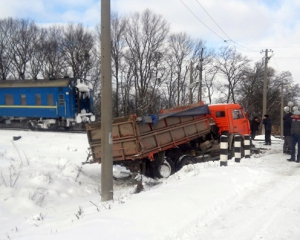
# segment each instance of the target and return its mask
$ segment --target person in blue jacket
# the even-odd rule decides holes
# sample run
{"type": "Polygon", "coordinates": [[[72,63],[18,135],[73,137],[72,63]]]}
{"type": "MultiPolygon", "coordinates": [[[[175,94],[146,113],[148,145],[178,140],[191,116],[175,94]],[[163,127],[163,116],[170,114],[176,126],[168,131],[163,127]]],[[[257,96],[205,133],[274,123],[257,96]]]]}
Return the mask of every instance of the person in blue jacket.
{"type": "Polygon", "coordinates": [[[271,145],[271,136],[272,124],[272,120],[270,119],[268,114],[265,114],[263,118],[263,122],[262,123],[264,124],[265,130],[265,141],[264,145],[271,145]]]}

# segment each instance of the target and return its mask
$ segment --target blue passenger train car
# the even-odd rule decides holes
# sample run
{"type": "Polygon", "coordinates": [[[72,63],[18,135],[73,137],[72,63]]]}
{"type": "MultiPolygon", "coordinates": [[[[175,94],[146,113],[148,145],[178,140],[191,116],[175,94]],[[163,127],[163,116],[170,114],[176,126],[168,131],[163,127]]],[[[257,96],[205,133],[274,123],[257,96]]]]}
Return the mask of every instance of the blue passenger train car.
{"type": "Polygon", "coordinates": [[[47,80],[10,80],[0,81],[0,120],[1,120],[8,124],[14,121],[19,121],[25,123],[32,128],[42,128],[46,129],[51,128],[63,127],[67,128],[78,123],[89,121],[95,121],[95,118],[93,108],[93,92],[87,83],[80,79],[63,78],[65,79],[47,80]]]}

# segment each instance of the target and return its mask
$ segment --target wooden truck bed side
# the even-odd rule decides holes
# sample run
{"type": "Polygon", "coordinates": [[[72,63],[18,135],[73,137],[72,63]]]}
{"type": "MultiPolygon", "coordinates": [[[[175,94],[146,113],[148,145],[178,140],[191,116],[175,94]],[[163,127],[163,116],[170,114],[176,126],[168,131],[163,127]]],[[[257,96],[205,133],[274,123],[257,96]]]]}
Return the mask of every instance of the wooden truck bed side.
{"type": "MultiPolygon", "coordinates": [[[[209,120],[206,116],[208,108],[204,112],[200,104],[183,110],[168,112],[168,113],[150,117],[151,118],[138,118],[134,115],[114,119],[112,134],[113,136],[113,161],[131,160],[147,158],[151,160],[154,159],[153,155],[160,152],[190,141],[206,134],[210,132],[210,124],[209,120]]],[[[94,162],[101,162],[101,123],[86,124],[87,135],[94,162]]]]}

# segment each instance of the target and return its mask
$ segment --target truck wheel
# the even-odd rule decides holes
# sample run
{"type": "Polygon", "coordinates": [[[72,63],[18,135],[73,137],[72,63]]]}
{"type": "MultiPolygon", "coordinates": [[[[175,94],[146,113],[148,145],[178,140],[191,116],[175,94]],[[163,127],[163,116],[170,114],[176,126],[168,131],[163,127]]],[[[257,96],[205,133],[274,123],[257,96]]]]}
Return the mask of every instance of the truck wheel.
{"type": "Polygon", "coordinates": [[[165,158],[165,159],[162,163],[162,164],[156,166],[155,169],[155,177],[160,178],[167,178],[172,174],[174,173],[174,163],[169,158],[165,158]]]}
{"type": "Polygon", "coordinates": [[[194,164],[195,162],[193,158],[194,157],[188,156],[183,157],[180,161],[177,162],[176,167],[176,171],[179,171],[183,166],[191,164],[194,164]]]}

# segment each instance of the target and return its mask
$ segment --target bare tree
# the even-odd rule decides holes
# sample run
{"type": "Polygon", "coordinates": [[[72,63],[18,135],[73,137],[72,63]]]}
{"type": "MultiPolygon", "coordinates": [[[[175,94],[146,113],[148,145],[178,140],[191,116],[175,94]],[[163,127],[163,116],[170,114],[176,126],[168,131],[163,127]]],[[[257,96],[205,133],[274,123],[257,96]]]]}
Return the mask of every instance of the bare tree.
{"type": "Polygon", "coordinates": [[[244,57],[234,49],[229,47],[222,47],[219,52],[217,60],[217,64],[219,68],[219,73],[225,78],[225,82],[228,81],[224,84],[220,84],[224,86],[223,91],[224,89],[223,94],[225,95],[226,103],[232,102],[234,103],[236,102],[235,97],[235,91],[238,86],[238,84],[242,81],[245,70],[247,69],[250,61],[247,57],[244,57]]]}
{"type": "Polygon", "coordinates": [[[37,31],[37,35],[35,47],[32,50],[31,57],[29,61],[29,66],[28,75],[31,76],[32,79],[38,79],[38,75],[41,73],[45,59],[45,50],[44,45],[45,47],[45,42],[46,30],[44,29],[40,29],[37,31]]]}
{"type": "Polygon", "coordinates": [[[218,67],[216,67],[215,59],[216,57],[214,50],[206,48],[205,43],[201,38],[195,42],[193,49],[192,59],[194,59],[196,66],[194,73],[194,81],[198,82],[194,90],[198,96],[196,101],[200,100],[200,93],[202,96],[202,102],[206,92],[206,95],[210,104],[212,103],[212,96],[214,92],[214,82],[218,71],[218,67]]]}
{"type": "Polygon", "coordinates": [[[211,104],[212,102],[212,97],[214,93],[214,87],[215,87],[214,83],[216,76],[218,72],[218,68],[216,66],[212,65],[206,65],[205,69],[205,73],[203,79],[203,85],[206,89],[207,93],[208,103],[211,104]]]}
{"type": "Polygon", "coordinates": [[[11,28],[12,34],[10,44],[12,64],[16,72],[17,78],[22,79],[26,79],[26,73],[28,70],[28,64],[32,57],[32,54],[37,43],[38,35],[38,28],[33,20],[26,19],[22,19],[18,20],[14,20],[12,26],[12,30],[11,28]]]}
{"type": "Polygon", "coordinates": [[[167,53],[165,57],[166,67],[166,78],[169,80],[164,81],[163,88],[164,90],[165,88],[166,103],[166,108],[171,108],[176,106],[177,104],[177,83],[178,83],[177,79],[178,75],[176,71],[177,67],[176,68],[176,64],[171,54],[167,53]]]}
{"type": "Polygon", "coordinates": [[[61,45],[62,51],[67,67],[71,68],[71,73],[74,78],[82,78],[86,79],[88,72],[91,68],[93,60],[91,57],[91,52],[93,48],[94,44],[94,38],[92,34],[80,24],[75,25],[71,23],[64,30],[64,34],[61,45]]]}
{"type": "Polygon", "coordinates": [[[13,19],[12,18],[8,18],[6,19],[0,20],[0,80],[6,80],[11,72],[11,51],[10,47],[11,47],[10,43],[11,37],[11,31],[13,23],[13,19]]]}
{"type": "Polygon", "coordinates": [[[112,14],[111,23],[111,28],[112,50],[112,65],[113,69],[112,74],[114,78],[115,82],[114,104],[114,110],[115,116],[119,116],[119,110],[121,107],[120,103],[119,105],[120,95],[120,82],[121,66],[124,54],[124,49],[126,45],[125,38],[125,31],[126,23],[125,19],[120,18],[116,13],[112,14]]]}
{"type": "Polygon", "coordinates": [[[125,38],[128,48],[126,55],[127,62],[133,67],[135,93],[136,99],[136,112],[139,114],[153,112],[155,107],[152,100],[156,97],[156,92],[161,84],[161,77],[158,71],[162,62],[164,54],[164,50],[163,45],[169,30],[169,27],[166,21],[161,16],[154,13],[147,9],[142,14],[136,13],[132,15],[127,19],[126,34],[125,38]]]}
{"type": "Polygon", "coordinates": [[[261,62],[256,62],[253,68],[245,69],[244,74],[243,72],[242,80],[236,90],[237,96],[237,102],[242,105],[244,109],[248,112],[249,117],[252,118],[255,116],[262,116],[262,105],[263,93],[262,88],[263,90],[264,72],[264,61],[259,61],[261,62]]]}
{"type": "Polygon", "coordinates": [[[190,59],[188,59],[193,49],[193,43],[190,37],[185,33],[178,33],[176,34],[171,34],[168,39],[168,59],[169,65],[172,69],[171,75],[172,77],[169,83],[169,96],[176,96],[173,92],[175,89],[172,87],[174,79],[176,82],[177,104],[178,105],[182,104],[181,100],[181,93],[183,93],[183,88],[185,87],[186,83],[187,74],[190,69],[189,67],[190,59]]]}
{"type": "MultiPolygon", "coordinates": [[[[285,84],[290,85],[292,82],[292,77],[290,72],[286,71],[276,74],[276,71],[274,71],[274,76],[271,80],[273,81],[270,84],[268,91],[268,109],[267,113],[271,115],[272,116],[273,124],[278,129],[280,128],[281,118],[280,120],[281,112],[284,110],[281,106],[281,94],[284,94],[284,90],[282,93],[281,90],[282,84],[285,84]]],[[[283,97],[283,101],[285,99],[284,95],[283,97]]],[[[287,91],[287,95],[288,97],[288,93],[287,91]]],[[[287,100],[286,105],[288,101],[289,100],[287,100]]]]}
{"type": "Polygon", "coordinates": [[[101,46],[100,29],[100,25],[96,25],[94,46],[92,50],[91,51],[91,56],[93,60],[94,58],[92,66],[89,72],[88,79],[92,86],[94,94],[94,109],[96,117],[96,118],[100,120],[101,118],[101,77],[100,79],[101,73],[101,55],[100,50],[101,46]]]}
{"type": "Polygon", "coordinates": [[[63,27],[53,26],[47,29],[46,30],[45,37],[44,37],[42,46],[44,55],[42,67],[42,76],[46,79],[53,79],[63,77],[63,73],[66,68],[66,63],[65,65],[64,57],[61,44],[62,43],[63,35],[63,27]]]}
{"type": "Polygon", "coordinates": [[[122,66],[121,76],[120,80],[121,94],[121,98],[123,103],[122,106],[120,113],[124,115],[129,115],[127,114],[135,113],[135,106],[136,106],[135,102],[135,98],[134,93],[135,95],[134,86],[134,74],[133,67],[134,69],[133,63],[125,58],[125,62],[122,66]]]}

